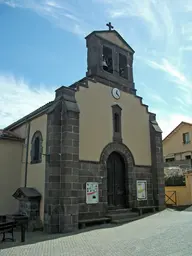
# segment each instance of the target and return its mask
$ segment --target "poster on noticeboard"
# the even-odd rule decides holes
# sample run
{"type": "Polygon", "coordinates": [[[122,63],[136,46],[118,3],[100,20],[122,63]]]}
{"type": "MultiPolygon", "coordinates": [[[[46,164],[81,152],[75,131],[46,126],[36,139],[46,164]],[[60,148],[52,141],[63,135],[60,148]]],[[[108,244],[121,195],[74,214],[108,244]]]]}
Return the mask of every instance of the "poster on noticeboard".
{"type": "Polygon", "coordinates": [[[99,187],[98,182],[87,182],[86,185],[86,203],[89,204],[95,204],[99,202],[99,187]]]}
{"type": "Polygon", "coordinates": [[[137,199],[138,201],[143,200],[147,200],[147,181],[145,180],[137,180],[137,185],[136,183],[137,189],[137,199]]]}

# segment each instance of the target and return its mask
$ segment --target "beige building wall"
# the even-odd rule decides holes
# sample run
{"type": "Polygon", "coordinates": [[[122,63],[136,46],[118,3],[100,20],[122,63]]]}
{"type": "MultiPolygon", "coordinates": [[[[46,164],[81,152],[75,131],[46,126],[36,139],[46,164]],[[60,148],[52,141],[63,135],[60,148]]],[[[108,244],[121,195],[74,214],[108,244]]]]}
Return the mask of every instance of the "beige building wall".
{"type": "Polygon", "coordinates": [[[10,214],[14,213],[18,211],[18,201],[12,197],[13,194],[17,189],[20,185],[21,166],[22,158],[22,142],[15,141],[9,140],[0,140],[0,171],[1,175],[0,184],[0,215],[6,214],[10,214]]]}
{"type": "Polygon", "coordinates": [[[185,160],[187,155],[188,157],[190,155],[192,159],[192,156],[191,151],[186,151],[188,152],[181,153],[177,153],[173,156],[175,156],[175,160],[185,160]]]}
{"type": "Polygon", "coordinates": [[[80,109],[80,160],[99,161],[102,150],[108,143],[112,142],[113,133],[112,120],[112,105],[117,103],[122,109],[122,134],[123,142],[131,151],[134,157],[136,165],[151,165],[150,131],[149,130],[149,115],[146,111],[145,107],[141,105],[140,100],[135,96],[121,91],[121,97],[119,100],[115,100],[112,96],[111,91],[112,88],[100,83],[94,83],[89,81],[89,88],[80,87],[80,90],[76,94],[76,99],[80,109]]]}
{"type": "Polygon", "coordinates": [[[164,157],[168,156],[168,155],[177,153],[175,161],[176,160],[181,160],[185,159],[185,156],[190,154],[190,153],[192,150],[192,126],[187,124],[184,124],[176,131],[166,139],[163,142],[163,153],[164,157]],[[183,133],[186,133],[189,132],[191,140],[191,143],[187,144],[183,144],[183,133]]]}
{"type": "MultiPolygon", "coordinates": [[[[31,164],[31,154],[30,156],[31,148],[31,144],[32,138],[34,134],[36,131],[40,131],[42,133],[43,141],[43,154],[45,154],[46,154],[46,150],[47,130],[47,115],[45,114],[41,116],[34,119],[30,121],[30,131],[29,142],[28,161],[27,182],[27,187],[31,187],[35,188],[41,193],[42,197],[40,207],[40,216],[42,221],[44,218],[44,197],[45,175],[45,156],[43,155],[42,158],[42,162],[40,163],[35,164],[31,164]]],[[[28,124],[25,124],[20,127],[14,130],[14,132],[18,134],[22,137],[26,139],[26,144],[27,142],[27,136],[28,124]]],[[[23,162],[21,174],[21,185],[23,188],[24,184],[25,170],[26,154],[26,145],[23,151],[23,162]]]]}
{"type": "Polygon", "coordinates": [[[26,149],[27,139],[27,135],[28,123],[26,123],[21,126],[15,129],[14,132],[20,137],[24,139],[25,139],[25,143],[22,144],[22,157],[21,170],[20,187],[24,187],[25,181],[25,170],[26,154],[26,149]]]}

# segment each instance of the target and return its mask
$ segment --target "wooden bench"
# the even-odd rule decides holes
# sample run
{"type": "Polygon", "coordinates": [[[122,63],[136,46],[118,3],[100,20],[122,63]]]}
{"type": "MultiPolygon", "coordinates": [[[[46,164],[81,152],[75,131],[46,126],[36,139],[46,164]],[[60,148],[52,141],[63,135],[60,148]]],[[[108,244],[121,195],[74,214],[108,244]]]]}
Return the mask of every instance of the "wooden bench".
{"type": "Polygon", "coordinates": [[[103,217],[101,218],[91,219],[79,220],[79,227],[81,228],[85,228],[87,224],[104,224],[108,223],[111,219],[107,217],[103,217]]]}
{"type": "Polygon", "coordinates": [[[25,242],[25,236],[26,228],[28,228],[28,217],[20,214],[15,214],[11,215],[7,215],[7,217],[11,219],[15,222],[16,226],[16,227],[20,227],[21,235],[21,242],[25,242]]]}
{"type": "Polygon", "coordinates": [[[0,234],[3,234],[3,237],[1,241],[4,242],[5,240],[9,240],[14,241],[14,236],[13,231],[16,226],[16,223],[13,221],[6,221],[4,222],[0,222],[0,234]],[[11,234],[11,239],[10,237],[6,237],[6,234],[9,233],[11,234]]]}
{"type": "Polygon", "coordinates": [[[138,211],[139,211],[139,216],[141,216],[142,215],[144,210],[153,210],[151,211],[156,212],[157,206],[143,206],[142,207],[138,207],[134,208],[138,211]]]}

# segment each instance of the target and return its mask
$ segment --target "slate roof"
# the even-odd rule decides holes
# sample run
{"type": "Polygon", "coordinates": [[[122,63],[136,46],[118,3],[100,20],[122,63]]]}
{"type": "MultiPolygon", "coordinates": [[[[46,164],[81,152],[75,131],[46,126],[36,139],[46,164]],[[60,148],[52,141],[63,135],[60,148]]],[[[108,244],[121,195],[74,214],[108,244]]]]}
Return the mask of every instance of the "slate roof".
{"type": "Polygon", "coordinates": [[[0,129],[0,139],[4,139],[15,140],[23,141],[23,139],[19,136],[13,132],[4,130],[2,129],[0,129]]]}
{"type": "Polygon", "coordinates": [[[17,198],[21,195],[22,195],[26,198],[40,198],[41,196],[41,195],[35,188],[27,187],[20,187],[20,189],[19,187],[13,195],[13,197],[17,198]]]}
{"type": "Polygon", "coordinates": [[[133,49],[125,40],[116,30],[110,30],[112,31],[108,30],[97,30],[99,31],[94,31],[89,34],[85,37],[85,39],[89,38],[91,35],[96,34],[107,33],[111,33],[116,34],[117,37],[133,52],[131,53],[135,53],[135,51],[133,49]]]}

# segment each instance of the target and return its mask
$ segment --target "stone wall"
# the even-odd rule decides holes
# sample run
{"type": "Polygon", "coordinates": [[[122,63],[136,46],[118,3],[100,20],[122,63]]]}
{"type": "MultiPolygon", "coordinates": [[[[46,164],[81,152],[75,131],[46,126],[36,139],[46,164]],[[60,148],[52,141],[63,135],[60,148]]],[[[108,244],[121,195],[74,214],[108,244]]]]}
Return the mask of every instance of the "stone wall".
{"type": "MultiPolygon", "coordinates": [[[[146,180],[147,182],[147,200],[139,201],[137,201],[137,194],[135,198],[136,206],[149,206],[154,205],[153,189],[152,176],[152,171],[151,166],[135,166],[134,169],[136,177],[136,180],[146,180]]],[[[135,188],[136,190],[136,186],[135,184],[135,188]]],[[[135,182],[136,184],[136,181],[135,182]]]]}
{"type": "Polygon", "coordinates": [[[152,177],[151,166],[135,166],[132,156],[128,149],[123,144],[119,143],[111,143],[104,149],[101,155],[101,162],[96,162],[80,161],[79,170],[79,182],[80,186],[79,193],[79,220],[104,217],[108,210],[107,197],[107,177],[106,160],[111,152],[116,151],[123,155],[126,164],[127,162],[127,176],[126,183],[128,199],[127,202],[128,207],[132,207],[148,205],[154,205],[153,192],[152,177]],[[86,182],[99,182],[99,204],[87,205],[86,203],[86,182]],[[147,200],[141,201],[137,201],[136,186],[136,180],[147,180],[147,200]]]}
{"type": "Polygon", "coordinates": [[[80,220],[87,219],[103,217],[107,211],[107,181],[103,170],[101,170],[101,166],[99,162],[94,162],[80,161],[79,177],[79,181],[81,188],[79,191],[79,218],[80,220]],[[99,184],[99,203],[90,205],[86,204],[86,182],[98,182],[99,184]]]}
{"type": "Polygon", "coordinates": [[[163,210],[165,207],[165,189],[164,170],[163,156],[162,137],[162,132],[159,130],[154,128],[156,127],[151,122],[156,121],[156,117],[154,114],[150,114],[150,131],[151,145],[152,165],[152,179],[153,187],[154,203],[159,206],[159,210],[163,210]]]}
{"type": "Polygon", "coordinates": [[[45,200],[44,223],[45,231],[49,233],[60,233],[72,231],[78,229],[78,222],[79,206],[78,202],[79,180],[79,111],[76,103],[74,90],[65,87],[61,87],[56,92],[56,98],[55,103],[48,112],[47,143],[47,148],[48,160],[46,164],[45,187],[45,200]]]}

